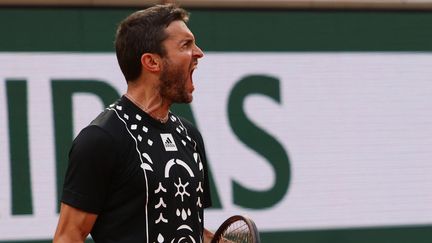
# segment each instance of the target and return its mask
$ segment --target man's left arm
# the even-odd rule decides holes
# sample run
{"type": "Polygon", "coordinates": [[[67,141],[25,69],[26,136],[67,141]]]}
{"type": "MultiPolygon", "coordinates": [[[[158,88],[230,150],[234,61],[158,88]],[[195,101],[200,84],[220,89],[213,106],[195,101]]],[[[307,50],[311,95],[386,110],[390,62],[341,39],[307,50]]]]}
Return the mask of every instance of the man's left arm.
{"type": "Polygon", "coordinates": [[[214,234],[210,231],[204,228],[203,236],[204,240],[204,243],[210,243],[213,238],[214,234]]]}

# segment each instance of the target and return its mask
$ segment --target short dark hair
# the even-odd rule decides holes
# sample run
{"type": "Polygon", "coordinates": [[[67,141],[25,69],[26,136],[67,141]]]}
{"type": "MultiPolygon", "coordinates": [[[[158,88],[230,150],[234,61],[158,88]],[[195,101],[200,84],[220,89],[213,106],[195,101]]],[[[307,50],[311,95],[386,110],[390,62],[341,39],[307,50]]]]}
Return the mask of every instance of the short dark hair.
{"type": "Polygon", "coordinates": [[[127,82],[136,80],[142,72],[141,63],[141,56],[145,53],[155,53],[161,55],[162,57],[166,54],[162,43],[167,37],[165,30],[171,22],[179,20],[183,21],[187,24],[189,17],[189,13],[183,9],[171,4],[165,5],[158,5],[139,11],[135,12],[130,15],[119,24],[116,34],[115,45],[117,59],[121,70],[127,82]]]}

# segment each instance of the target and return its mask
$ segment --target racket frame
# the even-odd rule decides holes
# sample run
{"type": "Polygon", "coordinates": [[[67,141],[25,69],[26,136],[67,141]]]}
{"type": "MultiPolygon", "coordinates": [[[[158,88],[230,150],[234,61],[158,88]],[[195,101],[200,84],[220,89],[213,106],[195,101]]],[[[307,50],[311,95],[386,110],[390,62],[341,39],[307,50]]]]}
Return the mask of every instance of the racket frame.
{"type": "Polygon", "coordinates": [[[248,227],[252,237],[253,242],[249,242],[252,243],[260,243],[260,239],[258,230],[253,220],[247,217],[248,216],[238,215],[233,215],[224,221],[219,227],[215,233],[211,242],[212,243],[218,243],[221,238],[223,237],[223,233],[229,228],[229,226],[235,222],[240,221],[244,221],[248,227]]]}

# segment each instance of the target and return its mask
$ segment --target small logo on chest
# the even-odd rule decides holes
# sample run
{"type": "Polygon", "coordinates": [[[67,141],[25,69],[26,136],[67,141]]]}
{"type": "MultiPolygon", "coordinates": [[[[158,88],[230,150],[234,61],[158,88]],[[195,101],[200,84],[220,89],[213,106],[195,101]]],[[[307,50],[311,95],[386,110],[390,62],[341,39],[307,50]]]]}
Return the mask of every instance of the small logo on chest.
{"type": "Polygon", "coordinates": [[[172,134],[168,133],[163,133],[161,134],[160,134],[162,141],[162,142],[164,146],[166,151],[177,151],[177,147],[173,138],[172,134]]]}

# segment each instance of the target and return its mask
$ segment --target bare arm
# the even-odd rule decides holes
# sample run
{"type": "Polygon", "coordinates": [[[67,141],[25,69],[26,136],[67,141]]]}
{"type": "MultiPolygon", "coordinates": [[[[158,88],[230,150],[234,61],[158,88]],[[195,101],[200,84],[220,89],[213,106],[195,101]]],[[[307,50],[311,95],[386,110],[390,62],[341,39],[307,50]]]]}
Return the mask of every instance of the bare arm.
{"type": "Polygon", "coordinates": [[[90,232],[96,220],[97,216],[96,214],[89,213],[62,203],[61,207],[59,220],[55,234],[53,242],[56,243],[83,243],[90,232]]]}
{"type": "Polygon", "coordinates": [[[215,234],[210,231],[204,228],[203,236],[204,238],[204,243],[210,243],[213,238],[214,235],[215,234]]]}

